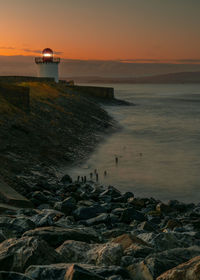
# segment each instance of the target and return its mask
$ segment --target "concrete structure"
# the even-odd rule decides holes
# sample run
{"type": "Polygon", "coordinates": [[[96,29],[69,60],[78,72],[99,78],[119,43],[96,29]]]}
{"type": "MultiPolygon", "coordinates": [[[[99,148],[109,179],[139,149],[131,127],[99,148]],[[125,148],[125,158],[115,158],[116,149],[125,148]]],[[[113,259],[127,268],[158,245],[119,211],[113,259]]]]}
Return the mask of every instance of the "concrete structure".
{"type": "Polygon", "coordinates": [[[47,48],[43,50],[42,55],[41,57],[37,57],[35,58],[35,62],[37,66],[37,73],[38,77],[53,78],[57,84],[59,81],[58,66],[60,62],[60,58],[56,57],[54,57],[54,53],[53,52],[50,48],[47,48]]]}

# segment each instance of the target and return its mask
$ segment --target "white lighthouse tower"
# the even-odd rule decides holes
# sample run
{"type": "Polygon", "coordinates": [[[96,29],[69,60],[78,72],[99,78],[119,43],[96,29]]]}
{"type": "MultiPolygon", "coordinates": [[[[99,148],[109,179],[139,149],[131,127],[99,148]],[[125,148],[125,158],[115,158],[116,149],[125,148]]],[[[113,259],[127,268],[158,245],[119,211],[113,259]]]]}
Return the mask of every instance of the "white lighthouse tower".
{"type": "Polygon", "coordinates": [[[54,57],[54,55],[53,51],[49,48],[45,48],[42,52],[42,56],[38,57],[35,58],[35,62],[37,66],[38,77],[41,77],[54,78],[55,82],[58,83],[59,79],[58,70],[58,66],[60,62],[60,58],[58,57],[54,57]]]}

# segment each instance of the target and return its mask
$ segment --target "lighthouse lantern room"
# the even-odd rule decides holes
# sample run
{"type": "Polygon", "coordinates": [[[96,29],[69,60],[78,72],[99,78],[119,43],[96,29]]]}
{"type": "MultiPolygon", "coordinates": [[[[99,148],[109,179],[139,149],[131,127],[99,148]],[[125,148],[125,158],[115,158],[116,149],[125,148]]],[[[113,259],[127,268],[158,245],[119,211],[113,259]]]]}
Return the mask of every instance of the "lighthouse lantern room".
{"type": "Polygon", "coordinates": [[[37,66],[38,77],[41,77],[54,78],[55,82],[58,82],[59,80],[58,70],[58,66],[60,62],[60,58],[59,57],[55,57],[53,52],[52,49],[48,48],[46,48],[42,51],[42,55],[40,57],[36,57],[35,60],[35,62],[37,66]]]}

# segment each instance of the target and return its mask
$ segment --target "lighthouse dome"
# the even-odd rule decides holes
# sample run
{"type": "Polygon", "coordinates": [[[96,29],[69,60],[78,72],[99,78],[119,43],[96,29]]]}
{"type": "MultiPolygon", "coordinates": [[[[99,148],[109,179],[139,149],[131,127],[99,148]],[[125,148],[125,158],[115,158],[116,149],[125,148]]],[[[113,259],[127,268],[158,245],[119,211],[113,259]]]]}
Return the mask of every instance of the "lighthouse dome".
{"type": "Polygon", "coordinates": [[[45,48],[42,52],[42,53],[44,56],[47,55],[53,56],[53,53],[52,49],[48,48],[45,48]]]}

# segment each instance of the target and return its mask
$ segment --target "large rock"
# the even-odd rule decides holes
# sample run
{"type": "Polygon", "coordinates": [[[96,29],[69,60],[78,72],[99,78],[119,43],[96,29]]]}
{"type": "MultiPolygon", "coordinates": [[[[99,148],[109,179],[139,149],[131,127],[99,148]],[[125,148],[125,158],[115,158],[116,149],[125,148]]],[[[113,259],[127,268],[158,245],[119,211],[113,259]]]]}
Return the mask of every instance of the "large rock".
{"type": "Polygon", "coordinates": [[[64,214],[58,211],[51,209],[44,209],[35,215],[30,218],[35,223],[36,227],[40,227],[53,226],[58,220],[64,216],[64,214]]]}
{"type": "Polygon", "coordinates": [[[193,236],[189,234],[185,234],[172,232],[161,232],[163,233],[156,234],[152,233],[146,234],[147,233],[139,234],[138,237],[149,243],[153,246],[156,251],[163,251],[169,249],[186,247],[185,248],[192,246],[197,245],[199,246],[199,240],[198,240],[193,236]]]}
{"type": "Polygon", "coordinates": [[[85,263],[99,265],[108,265],[106,266],[115,265],[119,265],[122,257],[123,253],[121,245],[112,243],[100,244],[88,244],[84,242],[70,240],[65,242],[59,247],[55,250],[61,255],[63,261],[67,263],[68,262],[85,263]]]}
{"type": "MultiPolygon", "coordinates": [[[[72,264],[60,263],[61,264],[43,265],[30,266],[26,271],[26,275],[34,279],[35,280],[65,280],[65,276],[67,271],[72,264]]],[[[128,273],[125,269],[118,266],[96,266],[88,264],[79,264],[79,266],[89,271],[98,275],[106,278],[110,277],[114,275],[118,275],[122,277],[122,279],[126,279],[130,277],[128,273]]],[[[78,280],[83,280],[79,278],[78,280]]]]}
{"type": "Polygon", "coordinates": [[[0,266],[2,270],[9,271],[23,272],[28,266],[36,264],[46,264],[55,263],[60,261],[60,255],[44,241],[36,238],[30,237],[25,237],[18,239],[14,239],[16,238],[6,240],[0,244],[0,266]]]}
{"type": "Polygon", "coordinates": [[[150,246],[150,245],[141,239],[131,234],[124,234],[122,235],[117,237],[112,240],[112,242],[116,243],[121,244],[121,245],[124,251],[125,250],[129,248],[129,247],[134,245],[137,244],[137,245],[150,246]]]}
{"type": "Polygon", "coordinates": [[[96,206],[86,207],[80,207],[73,212],[74,215],[77,220],[87,220],[91,218],[93,218],[97,216],[102,213],[105,213],[106,212],[105,208],[101,207],[103,206],[97,205],[96,206]]]}
{"type": "Polygon", "coordinates": [[[29,230],[35,228],[35,224],[28,218],[30,217],[20,216],[17,217],[13,216],[1,216],[0,219],[0,227],[2,231],[3,234],[7,236],[7,238],[17,237],[21,237],[21,236],[24,232],[29,230]]]}
{"type": "Polygon", "coordinates": [[[2,271],[0,271],[0,280],[33,280],[33,279],[23,274],[14,272],[2,271]]]}
{"type": "Polygon", "coordinates": [[[125,208],[121,214],[120,221],[124,223],[129,223],[134,220],[136,220],[142,222],[146,220],[145,215],[142,213],[138,211],[133,208],[126,208],[126,210],[125,208]]]}
{"type": "Polygon", "coordinates": [[[89,228],[81,227],[82,228],[75,227],[77,228],[64,228],[56,227],[50,226],[52,227],[46,227],[36,228],[36,229],[25,232],[23,236],[33,236],[41,238],[46,241],[49,245],[55,248],[61,245],[64,241],[69,240],[84,241],[89,243],[95,241],[93,242],[98,242],[99,240],[97,233],[93,229],[89,228]]]}
{"type": "Polygon", "coordinates": [[[117,216],[112,214],[103,213],[101,214],[96,217],[83,221],[80,221],[84,224],[88,226],[91,226],[101,224],[103,223],[109,227],[110,226],[111,226],[117,222],[118,222],[118,218],[117,216]]]}
{"type": "Polygon", "coordinates": [[[67,174],[66,174],[61,178],[60,182],[64,184],[68,184],[72,183],[72,178],[67,174]]]}
{"type": "Polygon", "coordinates": [[[178,265],[179,264],[184,262],[200,254],[200,247],[195,246],[197,247],[184,248],[180,248],[169,250],[159,253],[153,254],[149,256],[144,260],[139,263],[135,264],[129,266],[128,269],[132,278],[130,279],[139,280],[145,280],[154,279],[160,275],[164,272],[178,265]]]}
{"type": "Polygon", "coordinates": [[[75,208],[76,210],[76,200],[74,198],[70,197],[67,198],[61,202],[56,202],[54,206],[55,209],[64,213],[66,214],[64,215],[70,215],[75,208]]]}
{"type": "Polygon", "coordinates": [[[120,236],[112,240],[114,241],[111,242],[120,243],[124,251],[124,255],[133,256],[131,257],[140,258],[140,257],[144,258],[153,252],[153,248],[150,247],[152,246],[142,240],[131,234],[124,234],[120,236]]]}
{"type": "Polygon", "coordinates": [[[23,196],[17,192],[6,183],[0,177],[0,198],[1,202],[4,202],[12,206],[23,208],[32,208],[33,206],[33,204],[27,199],[23,196]]]}
{"type": "Polygon", "coordinates": [[[200,256],[197,256],[188,261],[177,266],[159,276],[156,280],[195,280],[199,280],[200,278],[200,256]]]}
{"type": "Polygon", "coordinates": [[[65,275],[65,280],[80,280],[78,279],[85,280],[102,280],[106,279],[96,274],[85,269],[80,266],[73,264],[75,265],[70,266],[67,271],[65,275]]]}

